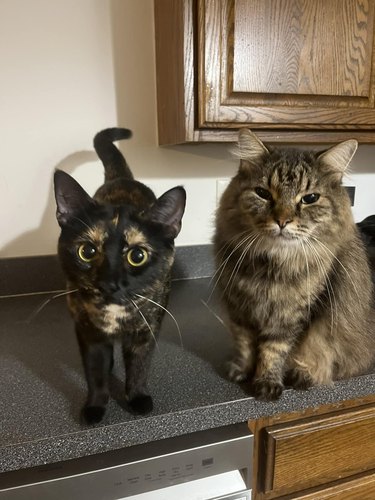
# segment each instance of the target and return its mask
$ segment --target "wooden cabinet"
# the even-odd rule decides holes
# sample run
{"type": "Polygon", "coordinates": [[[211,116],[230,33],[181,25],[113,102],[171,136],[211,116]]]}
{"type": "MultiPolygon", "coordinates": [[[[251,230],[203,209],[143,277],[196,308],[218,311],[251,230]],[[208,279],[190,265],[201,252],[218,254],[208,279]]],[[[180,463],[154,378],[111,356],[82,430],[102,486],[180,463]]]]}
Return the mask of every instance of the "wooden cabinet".
{"type": "Polygon", "coordinates": [[[249,423],[255,437],[255,471],[257,479],[254,494],[255,500],[265,500],[277,498],[288,499],[371,499],[375,498],[375,396],[308,411],[301,414],[280,415],[263,419],[249,423]]]}
{"type": "Polygon", "coordinates": [[[310,493],[304,494],[301,496],[293,496],[293,500],[374,500],[375,496],[375,474],[371,474],[362,476],[356,479],[350,480],[343,483],[310,493]]]}
{"type": "Polygon", "coordinates": [[[155,0],[155,23],[159,140],[160,144],[170,144],[201,141],[236,141],[238,127],[247,126],[257,131],[262,139],[274,142],[330,142],[354,137],[363,142],[375,142],[375,74],[374,23],[375,0],[155,0]]]}

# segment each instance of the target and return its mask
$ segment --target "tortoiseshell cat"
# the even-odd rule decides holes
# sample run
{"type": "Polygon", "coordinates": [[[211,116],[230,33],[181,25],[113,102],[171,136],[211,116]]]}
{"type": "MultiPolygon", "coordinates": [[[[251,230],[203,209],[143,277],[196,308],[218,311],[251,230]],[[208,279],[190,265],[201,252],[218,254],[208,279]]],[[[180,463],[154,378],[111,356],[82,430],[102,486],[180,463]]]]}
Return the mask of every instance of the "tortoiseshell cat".
{"type": "Polygon", "coordinates": [[[372,281],[365,250],[352,216],[349,197],[341,183],[343,175],[357,148],[356,140],[348,140],[321,153],[267,148],[251,131],[242,129],[239,136],[240,169],[223,194],[217,213],[217,224],[214,242],[217,255],[217,273],[235,342],[235,355],[229,366],[229,377],[238,382],[253,378],[253,389],[257,398],[268,400],[279,398],[285,383],[296,388],[304,388],[361,373],[369,367],[374,357],[375,337],[372,304],[372,281]]]}
{"type": "Polygon", "coordinates": [[[57,219],[61,229],[58,247],[59,258],[67,279],[67,289],[76,291],[68,295],[68,305],[75,322],[75,327],[88,385],[88,398],[82,413],[88,422],[98,422],[103,418],[109,397],[109,378],[113,362],[113,348],[115,341],[121,341],[126,371],[125,393],[130,410],[142,414],[151,411],[153,403],[146,386],[150,360],[167,301],[170,287],[170,272],[174,257],[174,240],[180,231],[185,205],[185,191],[181,186],[171,189],[157,199],[151,190],[143,184],[135,180],[123,156],[112,142],[131,137],[131,130],[111,127],[100,132],[94,137],[94,147],[105,168],[105,180],[92,199],[71,176],[61,171],[56,171],[54,179],[57,208],[57,219]]]}

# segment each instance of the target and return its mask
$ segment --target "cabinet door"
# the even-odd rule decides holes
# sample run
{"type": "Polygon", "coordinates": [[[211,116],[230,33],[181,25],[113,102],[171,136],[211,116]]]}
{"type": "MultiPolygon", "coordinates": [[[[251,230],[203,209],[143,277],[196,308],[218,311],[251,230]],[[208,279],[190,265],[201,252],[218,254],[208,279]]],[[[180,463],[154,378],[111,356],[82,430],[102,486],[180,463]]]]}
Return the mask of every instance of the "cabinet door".
{"type": "Polygon", "coordinates": [[[341,483],[321,490],[315,491],[312,493],[307,493],[297,497],[293,497],[294,500],[375,500],[375,474],[370,475],[367,475],[341,483]]]}
{"type": "Polygon", "coordinates": [[[374,0],[198,0],[198,128],[237,128],[243,125],[249,125],[255,129],[286,129],[305,130],[314,129],[335,131],[346,130],[369,130],[375,128],[374,71],[374,0]]]}
{"type": "Polygon", "coordinates": [[[370,406],[326,416],[316,417],[298,422],[276,425],[265,428],[263,435],[263,448],[266,452],[266,459],[261,473],[262,491],[271,494],[269,498],[277,497],[281,495],[304,490],[375,469],[375,406],[370,406]]]}

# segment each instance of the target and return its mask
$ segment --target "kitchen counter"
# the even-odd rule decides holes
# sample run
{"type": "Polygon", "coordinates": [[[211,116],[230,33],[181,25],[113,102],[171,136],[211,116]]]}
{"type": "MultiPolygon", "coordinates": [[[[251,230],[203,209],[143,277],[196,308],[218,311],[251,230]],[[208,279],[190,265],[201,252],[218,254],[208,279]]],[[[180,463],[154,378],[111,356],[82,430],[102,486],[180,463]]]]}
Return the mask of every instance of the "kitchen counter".
{"type": "Polygon", "coordinates": [[[244,387],[232,384],[224,378],[223,365],[230,354],[231,346],[230,336],[219,317],[220,311],[216,300],[209,300],[209,278],[174,280],[169,308],[178,322],[181,330],[183,347],[174,322],[166,315],[153,360],[149,381],[150,391],[154,399],[154,411],[146,416],[134,416],[126,411],[123,401],[123,369],[120,357],[116,358],[112,383],[112,396],[105,419],[97,426],[89,426],[80,420],[80,411],[86,396],[86,386],[72,321],[67,310],[64,297],[52,299],[37,315],[32,314],[45,300],[55,294],[33,294],[0,298],[1,321],[0,328],[0,376],[1,384],[0,415],[0,473],[76,458],[245,421],[263,416],[309,408],[375,393],[375,373],[335,383],[332,387],[321,387],[303,391],[286,390],[278,402],[256,402],[244,387]]]}

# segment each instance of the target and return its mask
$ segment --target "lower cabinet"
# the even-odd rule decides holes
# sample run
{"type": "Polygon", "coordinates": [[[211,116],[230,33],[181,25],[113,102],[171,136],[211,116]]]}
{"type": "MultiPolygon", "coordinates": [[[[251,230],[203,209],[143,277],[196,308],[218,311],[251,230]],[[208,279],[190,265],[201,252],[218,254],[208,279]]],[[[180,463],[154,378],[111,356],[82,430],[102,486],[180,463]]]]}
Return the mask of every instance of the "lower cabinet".
{"type": "Polygon", "coordinates": [[[373,474],[367,475],[331,486],[318,491],[308,493],[295,496],[283,497],[298,500],[334,500],[375,500],[375,473],[373,474]]]}
{"type": "Polygon", "coordinates": [[[249,422],[249,426],[255,437],[254,476],[254,487],[253,496],[254,500],[283,499],[341,499],[375,500],[375,396],[367,397],[299,412],[269,417],[249,422]]]}

